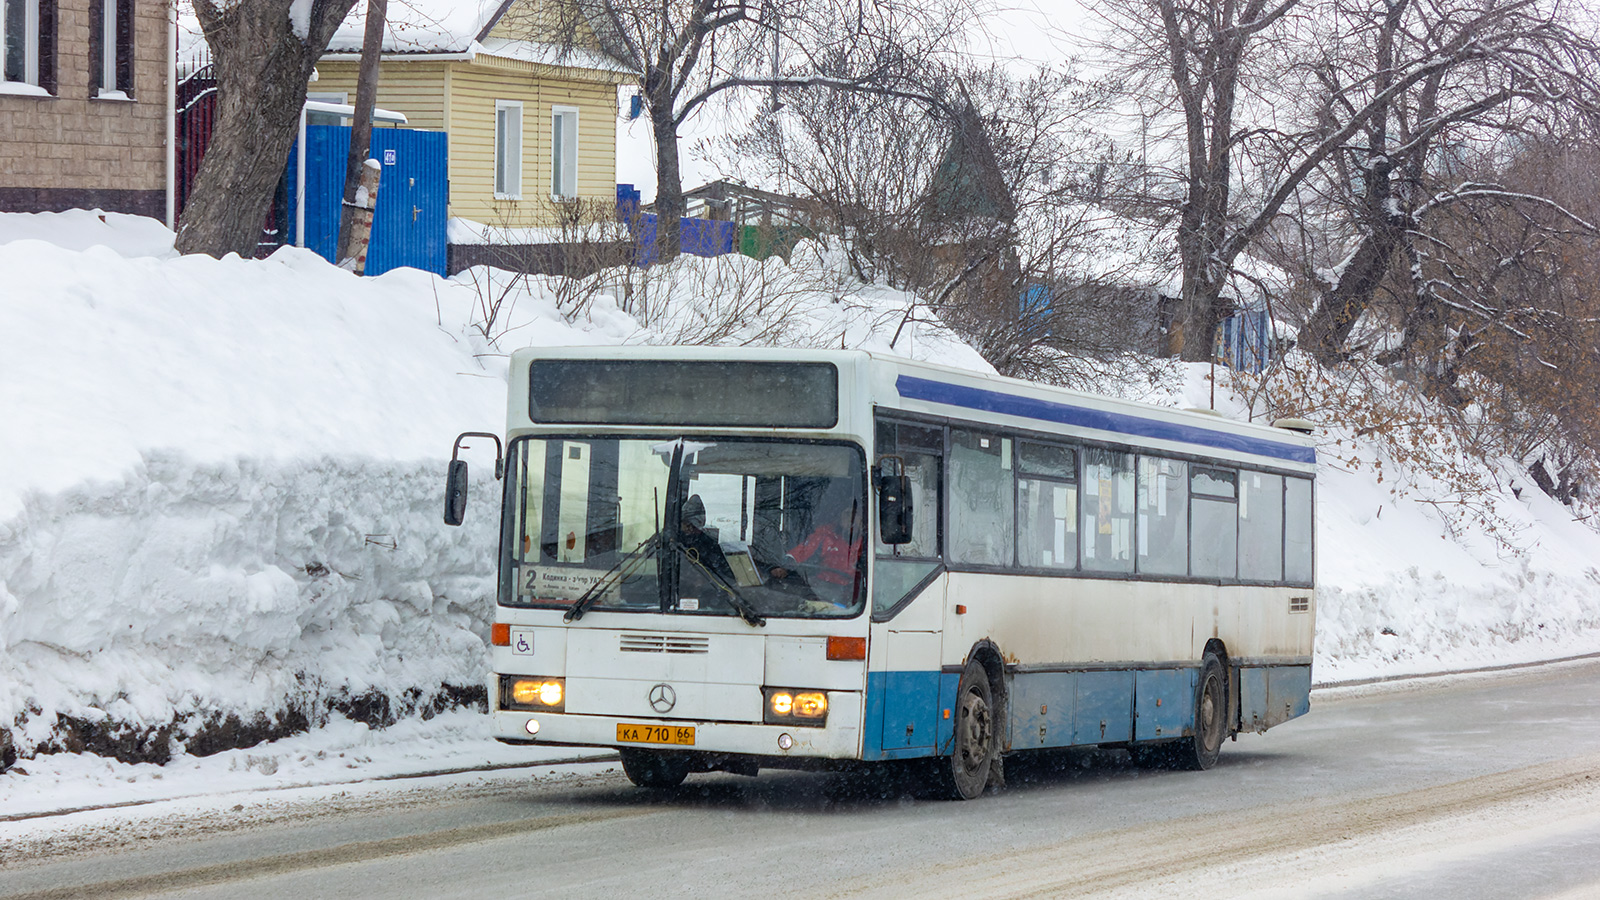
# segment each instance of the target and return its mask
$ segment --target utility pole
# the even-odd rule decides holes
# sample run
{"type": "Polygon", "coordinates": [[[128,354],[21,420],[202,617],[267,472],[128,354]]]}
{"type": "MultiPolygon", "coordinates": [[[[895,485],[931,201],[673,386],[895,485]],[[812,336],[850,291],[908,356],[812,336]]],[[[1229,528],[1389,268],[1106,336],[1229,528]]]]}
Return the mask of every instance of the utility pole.
{"type": "MultiPolygon", "coordinates": [[[[355,255],[351,242],[354,207],[365,164],[370,154],[371,132],[379,75],[379,66],[385,26],[387,0],[368,0],[364,34],[358,74],[357,91],[346,172],[337,257],[342,263],[355,255]]],[[[369,201],[375,207],[376,197],[369,195],[369,201]]]]}

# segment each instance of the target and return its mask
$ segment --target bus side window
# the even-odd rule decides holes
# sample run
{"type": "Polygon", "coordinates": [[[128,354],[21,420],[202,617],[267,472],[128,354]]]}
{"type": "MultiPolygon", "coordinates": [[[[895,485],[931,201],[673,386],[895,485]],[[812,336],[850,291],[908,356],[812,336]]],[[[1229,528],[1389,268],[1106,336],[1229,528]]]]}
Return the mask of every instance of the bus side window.
{"type": "Polygon", "coordinates": [[[1289,582],[1308,583],[1313,582],[1313,557],[1312,546],[1313,524],[1312,482],[1308,479],[1288,476],[1285,480],[1285,540],[1284,579],[1289,582]]]}
{"type": "Polygon", "coordinates": [[[914,558],[937,559],[940,555],[940,532],[943,431],[939,428],[889,422],[880,420],[876,427],[877,456],[896,455],[903,459],[906,473],[910,481],[913,516],[911,542],[893,546],[877,542],[876,555],[914,558]]]}
{"type": "Polygon", "coordinates": [[[1071,448],[1021,441],[1018,445],[1017,508],[1018,546],[1018,564],[1025,568],[1074,569],[1077,563],[1078,538],[1077,529],[1078,488],[1075,452],[1071,448]]]}
{"type": "Polygon", "coordinates": [[[953,562],[1010,567],[1014,562],[1014,500],[1012,442],[1010,438],[953,428],[951,434],[949,475],[950,495],[949,556],[953,562]]]}
{"type": "Polygon", "coordinates": [[[1237,509],[1237,473],[1229,470],[1192,467],[1191,472],[1191,516],[1190,575],[1199,578],[1234,579],[1237,573],[1238,514],[1237,509]]]}
{"type": "Polygon", "coordinates": [[[1187,464],[1181,461],[1140,456],[1138,492],[1138,571],[1148,574],[1182,576],[1188,572],[1188,489],[1187,464]]]}
{"type": "Polygon", "coordinates": [[[1283,477],[1279,475],[1241,470],[1239,489],[1239,577],[1244,580],[1277,582],[1283,579],[1284,497],[1283,477]]]}
{"type": "Polygon", "coordinates": [[[1135,486],[1133,454],[1090,447],[1084,451],[1085,462],[1083,492],[1083,569],[1092,571],[1130,573],[1134,571],[1134,516],[1135,486]]]}

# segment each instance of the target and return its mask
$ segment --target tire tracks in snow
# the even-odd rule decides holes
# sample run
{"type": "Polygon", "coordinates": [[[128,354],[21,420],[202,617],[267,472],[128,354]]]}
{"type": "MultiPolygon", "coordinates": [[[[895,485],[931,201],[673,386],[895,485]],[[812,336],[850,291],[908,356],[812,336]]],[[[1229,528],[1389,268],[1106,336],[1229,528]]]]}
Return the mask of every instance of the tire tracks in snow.
{"type": "Polygon", "coordinates": [[[1526,817],[1553,802],[1578,797],[1582,802],[1561,805],[1592,810],[1600,794],[1600,755],[1586,755],[1409,791],[1351,800],[1275,805],[1211,813],[1069,838],[1054,844],[909,871],[885,872],[881,880],[830,894],[835,897],[887,897],[930,896],[960,884],[963,899],[1144,896],[1159,885],[1162,895],[1199,884],[1215,885],[1219,869],[1270,883],[1273,870],[1288,864],[1303,868],[1306,857],[1320,855],[1323,868],[1355,865],[1327,850],[1345,847],[1358,854],[1383,838],[1405,830],[1432,830],[1435,843],[1461,832],[1475,839],[1506,831],[1506,821],[1485,811],[1514,810],[1526,817]]]}

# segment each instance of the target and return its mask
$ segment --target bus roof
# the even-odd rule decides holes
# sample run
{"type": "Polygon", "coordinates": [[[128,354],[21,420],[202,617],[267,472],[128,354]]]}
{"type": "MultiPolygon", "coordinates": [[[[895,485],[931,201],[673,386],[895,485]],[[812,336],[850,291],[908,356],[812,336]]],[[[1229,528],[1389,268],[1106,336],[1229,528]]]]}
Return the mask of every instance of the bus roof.
{"type": "MultiPolygon", "coordinates": [[[[512,353],[513,370],[524,370],[533,359],[702,360],[832,361],[845,371],[865,372],[865,392],[870,404],[911,414],[969,420],[1039,432],[1065,432],[1100,441],[1218,458],[1253,461],[1295,470],[1310,470],[1316,462],[1314,437],[1258,423],[1238,422],[1208,411],[1174,409],[868,351],[665,346],[529,347],[512,353]]],[[[860,402],[860,393],[844,402],[860,402]]]]}

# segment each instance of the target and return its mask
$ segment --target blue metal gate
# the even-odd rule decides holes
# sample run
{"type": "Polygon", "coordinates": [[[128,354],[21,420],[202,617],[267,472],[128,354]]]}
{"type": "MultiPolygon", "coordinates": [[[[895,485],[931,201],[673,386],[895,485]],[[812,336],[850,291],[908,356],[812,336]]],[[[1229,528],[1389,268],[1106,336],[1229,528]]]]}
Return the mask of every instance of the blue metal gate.
{"type": "MultiPolygon", "coordinates": [[[[447,173],[447,135],[443,132],[393,128],[373,128],[370,155],[383,163],[377,205],[365,272],[373,276],[397,267],[410,266],[443,275],[446,271],[448,178],[447,173]]],[[[305,247],[335,262],[344,176],[351,129],[343,126],[307,126],[305,247]]],[[[289,160],[291,243],[296,241],[297,210],[295,193],[299,149],[298,143],[289,160]]]]}
{"type": "Polygon", "coordinates": [[[1270,319],[1267,309],[1242,309],[1219,322],[1213,354],[1218,361],[1236,370],[1257,373],[1263,371],[1273,358],[1274,352],[1270,319]]]}

